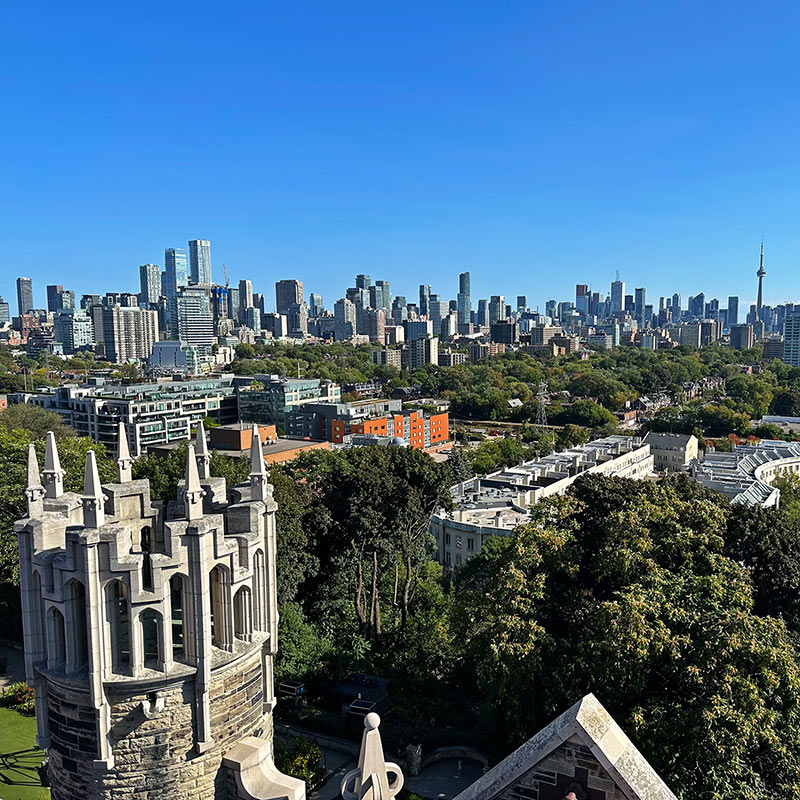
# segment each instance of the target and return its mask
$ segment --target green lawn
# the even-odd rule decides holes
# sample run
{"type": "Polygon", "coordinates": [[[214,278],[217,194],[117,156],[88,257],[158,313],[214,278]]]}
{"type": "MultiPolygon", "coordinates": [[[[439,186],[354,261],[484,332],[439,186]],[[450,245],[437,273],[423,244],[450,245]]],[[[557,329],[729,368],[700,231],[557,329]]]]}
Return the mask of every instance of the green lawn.
{"type": "Polygon", "coordinates": [[[36,724],[34,717],[25,717],[10,709],[0,707],[0,799],[5,800],[50,800],[50,790],[41,786],[36,769],[45,755],[35,745],[36,724]]]}

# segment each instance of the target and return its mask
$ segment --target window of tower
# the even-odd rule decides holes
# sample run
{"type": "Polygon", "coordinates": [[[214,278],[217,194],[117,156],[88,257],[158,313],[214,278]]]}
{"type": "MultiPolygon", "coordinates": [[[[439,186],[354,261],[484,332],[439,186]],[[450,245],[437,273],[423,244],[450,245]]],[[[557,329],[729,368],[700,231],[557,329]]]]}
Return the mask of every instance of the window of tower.
{"type": "Polygon", "coordinates": [[[67,622],[66,629],[68,633],[66,650],[67,672],[75,672],[84,667],[88,661],[88,647],[86,609],[86,596],[84,584],[78,580],[74,579],[68,582],[65,593],[66,601],[67,622]]]}
{"type": "Polygon", "coordinates": [[[146,609],[140,613],[139,617],[142,630],[143,654],[144,666],[153,669],[160,669],[163,663],[162,650],[162,644],[160,634],[160,626],[161,617],[159,613],[152,609],[146,609]]]}
{"type": "Polygon", "coordinates": [[[254,628],[261,631],[267,631],[266,610],[265,571],[264,555],[261,550],[256,550],[254,557],[254,628]]]}
{"type": "Polygon", "coordinates": [[[115,580],[106,585],[106,619],[110,635],[111,657],[112,672],[126,673],[130,664],[130,613],[128,593],[127,587],[120,580],[115,580]]]}
{"type": "Polygon", "coordinates": [[[211,622],[212,644],[222,649],[232,650],[232,640],[230,628],[230,583],[227,570],[218,564],[210,573],[211,607],[211,622]]]}
{"type": "Polygon", "coordinates": [[[234,600],[234,635],[239,639],[246,641],[251,641],[252,637],[252,602],[250,589],[246,586],[242,586],[236,593],[234,600]]]}
{"type": "Polygon", "coordinates": [[[170,577],[170,605],[173,658],[180,661],[186,659],[186,626],[185,599],[185,580],[184,576],[177,574],[170,577]]]}
{"type": "Polygon", "coordinates": [[[47,613],[47,660],[48,668],[53,668],[65,662],[66,656],[66,647],[64,618],[60,611],[55,607],[51,607],[47,613]]]}
{"type": "Polygon", "coordinates": [[[151,556],[152,548],[151,529],[148,525],[141,529],[140,536],[141,549],[143,554],[142,567],[142,586],[148,590],[153,590],[153,574],[151,556]]]}

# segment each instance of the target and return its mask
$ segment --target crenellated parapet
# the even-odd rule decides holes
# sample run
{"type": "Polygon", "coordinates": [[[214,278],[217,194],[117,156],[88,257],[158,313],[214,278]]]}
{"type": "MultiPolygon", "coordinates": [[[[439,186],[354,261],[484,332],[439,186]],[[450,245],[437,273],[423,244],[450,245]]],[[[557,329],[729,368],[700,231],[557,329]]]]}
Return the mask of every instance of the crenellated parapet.
{"type": "MultiPolygon", "coordinates": [[[[170,796],[182,797],[180,771],[186,768],[187,797],[220,797],[212,768],[205,788],[197,786],[197,771],[181,766],[201,760],[221,763],[221,753],[245,736],[263,737],[271,753],[271,712],[274,705],[272,658],[278,648],[275,561],[275,505],[255,429],[249,482],[228,490],[223,479],[211,477],[203,429],[198,432],[197,447],[189,445],[185,478],[167,512],[151,500],[149,482],[131,479],[131,462],[122,428],[117,462],[118,482],[101,486],[93,450],[87,454],[83,494],[65,493],[55,439],[48,435],[45,470],[40,475],[32,447],[28,455],[28,516],[15,524],[20,552],[27,678],[36,691],[38,740],[50,752],[54,798],[105,797],[125,786],[124,776],[131,772],[131,744],[140,725],[158,732],[177,772],[169,774],[170,796]],[[248,689],[243,695],[230,683],[245,679],[248,689]]],[[[137,753],[137,782],[162,773],[148,760],[159,751],[137,753]]]]}

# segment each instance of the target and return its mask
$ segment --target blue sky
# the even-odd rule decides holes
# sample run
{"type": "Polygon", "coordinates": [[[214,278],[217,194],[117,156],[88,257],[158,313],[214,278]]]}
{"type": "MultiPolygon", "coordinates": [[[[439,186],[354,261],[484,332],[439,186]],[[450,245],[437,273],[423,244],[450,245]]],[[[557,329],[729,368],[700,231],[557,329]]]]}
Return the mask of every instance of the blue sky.
{"type": "Polygon", "coordinates": [[[215,279],[248,277],[274,301],[274,280],[297,276],[330,306],[361,271],[391,281],[393,293],[414,296],[421,281],[447,297],[455,297],[458,271],[471,271],[473,296],[528,294],[531,305],[572,297],[576,281],[606,292],[617,268],[630,287],[647,285],[649,301],[674,291],[753,300],[760,238],[766,236],[766,302],[800,301],[800,184],[799,3],[577,2],[326,0],[322,2],[29,2],[6,5],[0,41],[3,161],[0,178],[0,293],[15,306],[14,277],[33,276],[37,303],[45,305],[44,284],[58,282],[78,293],[138,290],[137,265],[163,262],[164,246],[184,246],[189,238],[210,238],[215,279]]]}

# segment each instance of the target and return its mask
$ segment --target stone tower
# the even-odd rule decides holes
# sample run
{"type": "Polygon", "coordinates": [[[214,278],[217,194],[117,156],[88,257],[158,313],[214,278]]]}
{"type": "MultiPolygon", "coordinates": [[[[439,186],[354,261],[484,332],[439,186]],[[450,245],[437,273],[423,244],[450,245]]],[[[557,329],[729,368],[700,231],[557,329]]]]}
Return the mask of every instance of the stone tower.
{"type": "Polygon", "coordinates": [[[48,434],[45,468],[41,476],[32,444],[29,449],[26,494],[29,514],[14,525],[19,544],[27,681],[35,689],[38,744],[48,751],[52,800],[122,797],[217,800],[282,798],[305,800],[304,783],[279,773],[272,762],[273,660],[277,645],[275,503],[261,452],[258,430],[254,428],[249,482],[227,490],[224,479],[209,477],[204,431],[198,430],[198,448],[189,445],[185,479],[167,510],[151,498],[148,480],[132,480],[125,428],[120,425],[117,483],[101,485],[93,450],[87,454],[83,494],[65,492],[55,439],[48,434]]]}

